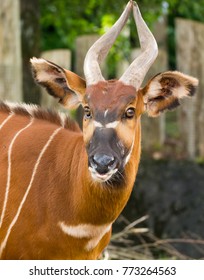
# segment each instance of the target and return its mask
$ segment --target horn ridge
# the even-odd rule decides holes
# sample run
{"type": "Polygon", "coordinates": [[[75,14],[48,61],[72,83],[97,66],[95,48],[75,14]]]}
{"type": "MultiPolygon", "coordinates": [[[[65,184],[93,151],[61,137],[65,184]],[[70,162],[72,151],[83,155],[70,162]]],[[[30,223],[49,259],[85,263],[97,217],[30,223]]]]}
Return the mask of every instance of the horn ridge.
{"type": "Polygon", "coordinates": [[[85,58],[84,63],[84,73],[86,80],[87,86],[93,84],[95,84],[100,81],[104,81],[105,80],[103,76],[102,75],[99,64],[104,60],[107,55],[109,50],[120,33],[122,29],[126,23],[129,17],[131,10],[132,10],[133,2],[134,1],[130,0],[126,6],[125,9],[119,18],[111,28],[101,37],[96,41],[88,51],[85,58]]]}
{"type": "Polygon", "coordinates": [[[133,14],[137,29],[139,39],[142,53],[134,60],[125,72],[120,79],[123,83],[134,86],[138,90],[140,86],[141,85],[144,78],[151,65],[152,65],[158,54],[158,48],[157,43],[153,35],[146,24],[141,15],[138,5],[133,0],[133,14]]]}

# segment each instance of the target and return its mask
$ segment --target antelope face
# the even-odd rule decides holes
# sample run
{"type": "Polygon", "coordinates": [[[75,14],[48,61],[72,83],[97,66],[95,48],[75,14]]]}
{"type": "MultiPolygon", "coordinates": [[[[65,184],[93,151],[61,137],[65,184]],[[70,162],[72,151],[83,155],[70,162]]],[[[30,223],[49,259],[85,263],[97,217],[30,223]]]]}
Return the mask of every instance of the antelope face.
{"type": "Polygon", "coordinates": [[[144,77],[157,55],[157,45],[155,40],[142,18],[138,6],[134,1],[130,0],[127,4],[122,14],[113,26],[98,40],[94,43],[87,53],[84,62],[84,69],[85,81],[68,71],[48,62],[46,63],[42,62],[39,68],[39,61],[31,61],[36,65],[35,70],[35,74],[37,81],[47,88],[48,91],[53,95],[60,98],[60,102],[68,107],[75,106],[81,103],[84,108],[84,120],[83,129],[84,139],[88,156],[88,166],[93,178],[98,181],[104,182],[117,177],[123,178],[123,172],[125,166],[129,160],[134,144],[136,123],[140,114],[138,108],[142,111],[143,105],[138,107],[138,98],[137,93],[144,77]],[[137,27],[140,40],[142,44],[142,53],[129,67],[118,81],[106,81],[101,72],[99,64],[104,60],[109,50],[125,25],[131,12],[132,10],[137,27]],[[38,74],[44,68],[49,74],[46,79],[50,81],[45,83],[45,75],[38,74]]]}
{"type": "Polygon", "coordinates": [[[124,168],[129,159],[134,145],[135,133],[135,129],[138,115],[137,108],[138,98],[136,94],[144,77],[150,66],[153,62],[157,55],[157,45],[155,40],[142,18],[138,6],[134,1],[130,0],[126,6],[124,11],[114,25],[98,40],[94,43],[87,53],[84,62],[84,72],[86,80],[86,92],[83,105],[85,113],[84,124],[84,138],[89,160],[89,169],[93,178],[102,182],[115,179],[120,173],[123,178],[124,168]],[[137,27],[140,40],[144,45],[142,54],[133,62],[118,81],[105,81],[99,66],[100,62],[104,60],[109,50],[118,36],[127,21],[132,10],[137,27]]]}
{"type": "Polygon", "coordinates": [[[140,113],[137,109],[138,99],[135,88],[134,87],[125,85],[119,81],[103,81],[96,85],[88,86],[83,103],[84,111],[83,134],[88,156],[88,161],[89,169],[94,180],[102,182],[113,180],[122,181],[124,168],[129,160],[134,142],[137,119],[140,113]]]}

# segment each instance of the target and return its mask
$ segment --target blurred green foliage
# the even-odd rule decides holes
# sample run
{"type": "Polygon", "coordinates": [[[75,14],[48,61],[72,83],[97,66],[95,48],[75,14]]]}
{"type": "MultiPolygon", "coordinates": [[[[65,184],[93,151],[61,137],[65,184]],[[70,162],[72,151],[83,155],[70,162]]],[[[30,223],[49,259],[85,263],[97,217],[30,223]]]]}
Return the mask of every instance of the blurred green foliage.
{"type": "MultiPolygon", "coordinates": [[[[59,48],[63,47],[73,49],[76,36],[83,34],[101,33],[101,31],[110,26],[118,18],[127,2],[126,0],[119,0],[115,1],[111,0],[77,0],[73,1],[67,0],[40,0],[41,20],[40,19],[42,39],[42,49],[47,50],[53,48],[59,48]]],[[[144,17],[147,21],[150,24],[155,21],[160,14],[161,1],[152,0],[150,4],[148,0],[142,0],[140,5],[141,9],[144,13],[144,17]]]]}
{"type": "MultiPolygon", "coordinates": [[[[126,0],[71,0],[40,0],[40,5],[41,17],[40,21],[41,31],[41,48],[43,51],[55,48],[68,48],[74,51],[75,47],[75,38],[80,35],[97,33],[101,34],[117,20],[127,2],[126,0]]],[[[169,38],[168,43],[170,55],[170,64],[171,68],[175,67],[174,51],[175,47],[174,36],[174,17],[181,17],[200,21],[204,21],[204,0],[199,0],[195,1],[189,0],[169,0],[165,1],[161,0],[139,0],[138,4],[145,20],[151,28],[152,24],[161,16],[166,14],[168,21],[168,32],[169,38]]],[[[125,40],[123,35],[117,40],[110,53],[108,65],[112,65],[108,70],[111,77],[115,71],[114,66],[121,58],[128,58],[130,47],[138,46],[138,42],[136,28],[133,20],[129,21],[130,27],[130,41],[125,40]]]]}

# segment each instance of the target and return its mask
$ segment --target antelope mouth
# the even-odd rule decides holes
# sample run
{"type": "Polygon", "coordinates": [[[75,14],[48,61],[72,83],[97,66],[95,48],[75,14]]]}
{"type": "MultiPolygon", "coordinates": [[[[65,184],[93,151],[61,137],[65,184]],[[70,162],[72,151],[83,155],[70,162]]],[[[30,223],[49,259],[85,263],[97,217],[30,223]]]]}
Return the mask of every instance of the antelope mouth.
{"type": "Polygon", "coordinates": [[[93,180],[98,182],[102,182],[101,183],[109,181],[118,171],[118,169],[117,168],[109,171],[107,173],[103,174],[98,173],[93,167],[89,167],[89,170],[91,174],[93,180]]]}

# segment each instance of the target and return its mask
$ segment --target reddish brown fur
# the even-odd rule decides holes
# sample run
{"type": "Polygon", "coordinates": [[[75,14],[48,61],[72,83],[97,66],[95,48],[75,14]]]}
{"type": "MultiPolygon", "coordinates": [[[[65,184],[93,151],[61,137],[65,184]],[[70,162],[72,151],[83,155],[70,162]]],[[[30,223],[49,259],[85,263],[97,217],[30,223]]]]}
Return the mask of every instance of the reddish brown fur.
{"type": "Polygon", "coordinates": [[[118,108],[122,107],[127,106],[127,102],[128,98],[130,98],[135,99],[136,95],[136,89],[131,86],[124,85],[122,82],[115,80],[111,81],[104,81],[100,82],[96,85],[89,86],[86,91],[85,101],[85,103],[87,99],[90,100],[90,106],[96,109],[98,109],[98,104],[100,104],[100,111],[104,112],[106,109],[110,109],[121,110],[118,108]]]}
{"type": "MultiPolygon", "coordinates": [[[[83,223],[100,225],[113,222],[121,211],[128,200],[134,180],[139,160],[140,148],[140,137],[137,138],[137,146],[135,144],[134,155],[126,168],[127,176],[127,184],[119,190],[117,188],[111,190],[111,197],[109,188],[101,188],[98,183],[94,183],[90,177],[87,167],[87,157],[83,142],[83,138],[80,132],[71,131],[67,129],[62,129],[53,141],[42,159],[32,187],[18,220],[9,237],[7,246],[3,252],[2,259],[94,259],[98,257],[103,249],[108,244],[110,237],[110,232],[105,235],[96,247],[90,252],[84,251],[84,247],[88,239],[79,239],[67,236],[62,232],[58,226],[60,220],[65,221],[67,224],[76,225],[83,223]],[[75,245],[73,249],[73,242],[75,245]],[[84,198],[79,200],[80,197],[84,198]]],[[[40,119],[35,119],[33,125],[21,134],[14,145],[12,156],[12,169],[11,186],[6,214],[6,218],[0,231],[0,241],[2,241],[5,235],[9,225],[14,216],[29,183],[33,169],[35,163],[39,154],[49,137],[57,126],[55,123],[40,119]]],[[[8,122],[0,132],[1,143],[6,143],[6,147],[0,144],[1,152],[0,162],[1,168],[0,209],[2,208],[5,191],[7,171],[7,155],[8,147],[16,132],[30,122],[28,115],[17,114],[8,122]]],[[[0,124],[8,116],[5,112],[0,112],[0,124]]],[[[137,135],[139,136],[140,125],[138,121],[138,130],[137,135]]]]}

